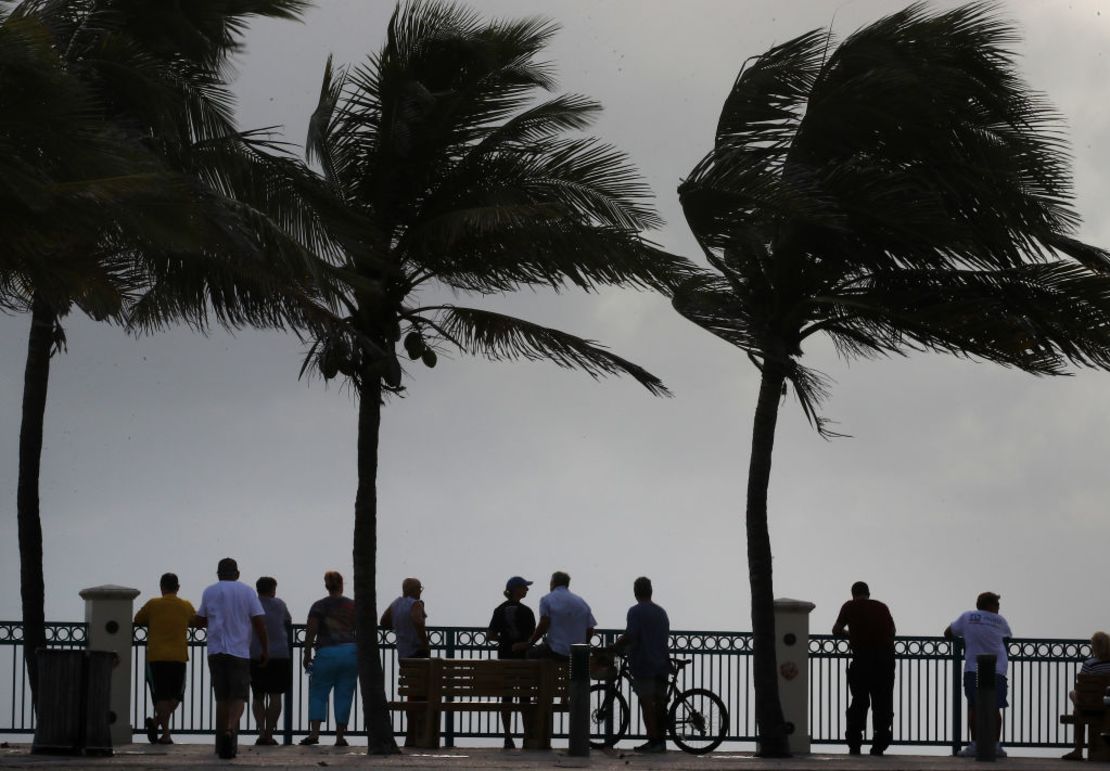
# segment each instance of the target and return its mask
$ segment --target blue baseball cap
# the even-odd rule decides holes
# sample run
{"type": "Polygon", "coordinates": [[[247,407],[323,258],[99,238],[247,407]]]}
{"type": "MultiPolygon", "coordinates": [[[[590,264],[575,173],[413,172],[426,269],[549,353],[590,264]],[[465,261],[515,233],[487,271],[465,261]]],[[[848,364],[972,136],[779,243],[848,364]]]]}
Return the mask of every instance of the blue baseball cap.
{"type": "Polygon", "coordinates": [[[513,576],[506,582],[506,591],[511,590],[523,586],[530,586],[533,582],[527,580],[520,576],[513,576]]]}

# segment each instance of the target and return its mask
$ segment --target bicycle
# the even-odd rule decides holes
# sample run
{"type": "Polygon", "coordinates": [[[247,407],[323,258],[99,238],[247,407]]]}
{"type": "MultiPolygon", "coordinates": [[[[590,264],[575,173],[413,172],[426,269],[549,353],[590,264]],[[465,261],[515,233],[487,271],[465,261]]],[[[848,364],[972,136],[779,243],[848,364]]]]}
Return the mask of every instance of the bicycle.
{"type": "MultiPolygon", "coordinates": [[[[705,688],[691,688],[679,692],[677,683],[679,674],[692,661],[670,659],[670,675],[667,688],[666,728],[670,739],[683,751],[694,754],[708,753],[718,747],[726,737],[728,726],[728,711],[724,701],[715,693],[705,688]]],[[[591,687],[590,695],[591,747],[600,748],[612,747],[624,737],[629,728],[630,712],[628,701],[621,692],[621,682],[626,681],[631,685],[633,679],[623,656],[618,670],[613,664],[613,654],[609,652],[596,652],[591,663],[592,677],[606,680],[591,687]]]]}

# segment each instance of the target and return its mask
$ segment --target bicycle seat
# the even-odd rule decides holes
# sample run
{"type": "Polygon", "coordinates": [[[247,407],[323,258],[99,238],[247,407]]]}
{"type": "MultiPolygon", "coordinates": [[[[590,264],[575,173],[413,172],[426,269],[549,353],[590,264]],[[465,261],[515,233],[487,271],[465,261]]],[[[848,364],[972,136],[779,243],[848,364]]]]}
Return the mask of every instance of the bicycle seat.
{"type": "Polygon", "coordinates": [[[677,672],[680,671],[687,666],[692,663],[692,660],[687,660],[671,659],[670,661],[672,669],[677,672]]]}

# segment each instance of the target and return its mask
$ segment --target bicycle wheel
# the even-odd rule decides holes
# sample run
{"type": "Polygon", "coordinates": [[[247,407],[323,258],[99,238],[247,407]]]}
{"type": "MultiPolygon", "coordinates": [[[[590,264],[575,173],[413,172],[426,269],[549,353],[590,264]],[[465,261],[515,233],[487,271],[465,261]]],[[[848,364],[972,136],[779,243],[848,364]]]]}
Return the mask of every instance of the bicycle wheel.
{"type": "Polygon", "coordinates": [[[613,747],[626,733],[629,725],[629,708],[626,698],[615,688],[602,683],[593,686],[590,691],[590,745],[595,748],[613,747]],[[610,732],[607,737],[606,733],[607,727],[610,732]]]}
{"type": "Polygon", "coordinates": [[[705,689],[696,688],[682,692],[673,703],[668,713],[668,729],[672,740],[681,750],[695,754],[703,754],[711,751],[720,745],[727,735],[728,725],[728,711],[723,701],[717,694],[705,689]]]}

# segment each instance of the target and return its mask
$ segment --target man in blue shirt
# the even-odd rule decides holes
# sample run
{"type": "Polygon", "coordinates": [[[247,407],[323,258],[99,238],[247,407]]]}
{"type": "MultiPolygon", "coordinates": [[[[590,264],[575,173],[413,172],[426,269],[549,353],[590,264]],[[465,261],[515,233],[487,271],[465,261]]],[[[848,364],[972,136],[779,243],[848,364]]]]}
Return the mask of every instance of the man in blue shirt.
{"type": "Polygon", "coordinates": [[[667,685],[670,672],[669,649],[669,619],[665,610],[652,601],[653,587],[649,577],[639,577],[634,581],[633,588],[637,603],[628,610],[625,633],[613,644],[615,649],[628,649],[628,662],[643,716],[648,741],[635,749],[640,752],[662,753],[666,751],[665,724],[667,685]]]}
{"type": "Polygon", "coordinates": [[[527,658],[549,658],[561,661],[569,661],[571,644],[588,644],[597,624],[589,606],[583,598],[569,591],[570,575],[557,570],[551,577],[550,592],[542,598],[539,604],[540,622],[528,640],[514,644],[512,650],[516,652],[528,650],[527,658]],[[540,638],[546,636],[545,643],[528,651],[540,638]]]}

